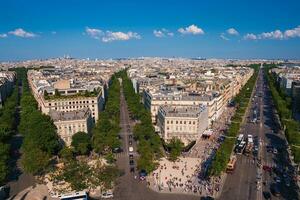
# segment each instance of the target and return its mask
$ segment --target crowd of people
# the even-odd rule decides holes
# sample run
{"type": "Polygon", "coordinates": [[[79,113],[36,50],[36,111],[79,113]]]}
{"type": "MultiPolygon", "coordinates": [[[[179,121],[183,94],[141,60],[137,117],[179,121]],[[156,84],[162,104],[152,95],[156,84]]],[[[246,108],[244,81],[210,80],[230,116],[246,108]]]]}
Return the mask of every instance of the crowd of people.
{"type": "Polygon", "coordinates": [[[208,168],[217,149],[218,149],[224,138],[223,133],[227,128],[230,119],[234,113],[233,107],[227,107],[223,113],[217,121],[213,123],[212,128],[213,133],[210,137],[200,138],[189,152],[188,152],[181,158],[175,162],[168,162],[166,159],[160,162],[160,166],[157,170],[153,172],[149,186],[153,189],[162,192],[168,192],[187,193],[204,196],[213,196],[219,192],[220,190],[222,179],[221,177],[217,177],[209,178],[205,175],[208,168]]]}

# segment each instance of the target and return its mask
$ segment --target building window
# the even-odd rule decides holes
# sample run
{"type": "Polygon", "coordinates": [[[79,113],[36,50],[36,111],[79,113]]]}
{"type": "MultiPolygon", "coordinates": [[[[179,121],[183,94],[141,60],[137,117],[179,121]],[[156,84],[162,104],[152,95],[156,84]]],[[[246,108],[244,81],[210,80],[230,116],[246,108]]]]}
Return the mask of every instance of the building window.
{"type": "Polygon", "coordinates": [[[51,106],[51,103],[49,103],[49,106],[51,106]]]}
{"type": "Polygon", "coordinates": [[[195,125],[195,121],[193,121],[193,125],[195,125]]]}
{"type": "Polygon", "coordinates": [[[167,119],[167,124],[169,124],[169,121],[167,119]]]}
{"type": "Polygon", "coordinates": [[[176,124],[178,124],[178,121],[176,121],[176,124]]]}
{"type": "Polygon", "coordinates": [[[182,124],[182,121],[180,121],[180,124],[182,124]]]}

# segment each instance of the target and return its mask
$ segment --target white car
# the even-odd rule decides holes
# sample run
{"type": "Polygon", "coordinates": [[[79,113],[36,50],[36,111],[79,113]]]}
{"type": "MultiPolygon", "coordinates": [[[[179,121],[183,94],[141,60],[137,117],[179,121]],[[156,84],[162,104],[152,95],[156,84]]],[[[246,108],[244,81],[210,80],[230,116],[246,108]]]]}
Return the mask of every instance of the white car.
{"type": "Polygon", "coordinates": [[[133,152],[133,147],[129,147],[129,152],[133,152]]]}
{"type": "Polygon", "coordinates": [[[112,198],[113,198],[113,193],[111,192],[105,192],[101,194],[101,198],[107,199],[112,198]]]}

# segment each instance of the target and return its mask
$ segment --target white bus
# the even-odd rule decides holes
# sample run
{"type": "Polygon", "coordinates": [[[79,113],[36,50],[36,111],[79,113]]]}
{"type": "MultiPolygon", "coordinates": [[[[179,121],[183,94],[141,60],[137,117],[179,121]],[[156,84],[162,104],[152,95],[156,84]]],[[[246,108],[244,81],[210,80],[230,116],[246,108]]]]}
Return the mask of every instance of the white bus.
{"type": "Polygon", "coordinates": [[[64,194],[59,195],[58,198],[61,200],[88,200],[88,196],[86,192],[82,191],[80,192],[76,192],[72,193],[64,194]]]}
{"type": "Polygon", "coordinates": [[[237,145],[239,145],[243,140],[244,139],[244,135],[243,134],[239,134],[237,140],[237,145]]]}

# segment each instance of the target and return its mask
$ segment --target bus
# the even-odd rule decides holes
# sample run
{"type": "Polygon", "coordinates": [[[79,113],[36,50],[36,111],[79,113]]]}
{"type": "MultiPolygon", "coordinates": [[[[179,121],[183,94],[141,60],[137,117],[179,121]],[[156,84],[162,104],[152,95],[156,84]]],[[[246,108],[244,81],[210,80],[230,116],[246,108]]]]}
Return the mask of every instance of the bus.
{"type": "Polygon", "coordinates": [[[237,160],[236,156],[231,156],[231,157],[227,165],[226,172],[227,173],[233,173],[234,170],[236,166],[236,162],[237,160]]]}
{"type": "Polygon", "coordinates": [[[236,144],[238,145],[243,141],[244,137],[244,135],[243,134],[239,134],[237,140],[236,144]]]}
{"type": "Polygon", "coordinates": [[[243,139],[240,144],[236,147],[236,153],[238,154],[242,154],[246,146],[246,143],[243,139]]]}
{"type": "Polygon", "coordinates": [[[244,152],[246,156],[250,156],[249,155],[252,151],[254,143],[253,144],[253,139],[252,135],[248,135],[247,144],[244,152]]]}
{"type": "Polygon", "coordinates": [[[88,196],[86,192],[85,191],[81,191],[79,192],[70,193],[66,194],[62,194],[58,196],[57,197],[61,200],[88,200],[88,196]]]}

